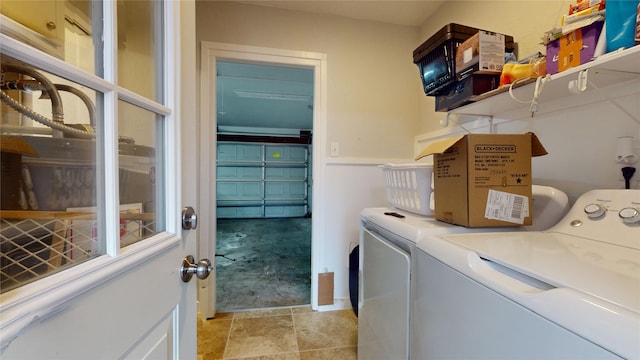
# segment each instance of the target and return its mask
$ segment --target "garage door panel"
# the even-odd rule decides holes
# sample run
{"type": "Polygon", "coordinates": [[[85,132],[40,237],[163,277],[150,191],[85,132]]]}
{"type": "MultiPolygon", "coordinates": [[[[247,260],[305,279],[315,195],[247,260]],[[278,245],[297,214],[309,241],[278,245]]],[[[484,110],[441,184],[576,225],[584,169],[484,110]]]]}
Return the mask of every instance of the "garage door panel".
{"type": "Polygon", "coordinates": [[[309,146],[297,144],[270,144],[218,142],[217,173],[217,217],[222,218],[290,217],[298,217],[308,215],[310,186],[309,146]]]}

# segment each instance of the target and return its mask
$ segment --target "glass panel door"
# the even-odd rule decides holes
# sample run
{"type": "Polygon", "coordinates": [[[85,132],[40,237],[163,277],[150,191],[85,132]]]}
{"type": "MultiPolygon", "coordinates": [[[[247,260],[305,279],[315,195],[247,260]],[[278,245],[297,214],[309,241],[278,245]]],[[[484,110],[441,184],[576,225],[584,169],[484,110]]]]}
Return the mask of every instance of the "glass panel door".
{"type": "Polygon", "coordinates": [[[120,0],[117,7],[118,25],[117,51],[118,57],[118,74],[117,78],[119,85],[147,98],[162,103],[164,94],[162,90],[163,82],[162,70],[163,66],[163,43],[162,20],[162,8],[163,2],[148,0],[120,0]]]}
{"type": "Polygon", "coordinates": [[[158,217],[164,207],[162,192],[163,164],[163,153],[155,151],[162,148],[163,130],[162,126],[164,118],[152,112],[123,101],[119,101],[118,110],[120,122],[119,133],[119,190],[120,212],[120,247],[130,245],[165,230],[163,217],[158,217]]]}
{"type": "Polygon", "coordinates": [[[147,0],[121,0],[115,1],[65,0],[23,1],[3,0],[0,6],[0,143],[2,148],[0,214],[0,292],[4,293],[28,283],[103,255],[118,256],[122,247],[134,244],[166,230],[165,192],[166,128],[172,112],[166,107],[163,9],[167,2],[147,0]]]}

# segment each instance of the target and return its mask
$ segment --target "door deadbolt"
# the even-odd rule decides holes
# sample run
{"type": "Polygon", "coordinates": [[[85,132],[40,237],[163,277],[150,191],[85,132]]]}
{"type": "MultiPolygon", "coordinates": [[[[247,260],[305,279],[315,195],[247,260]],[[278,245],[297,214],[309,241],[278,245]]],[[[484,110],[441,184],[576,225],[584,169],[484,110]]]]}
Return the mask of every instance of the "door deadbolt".
{"type": "Polygon", "coordinates": [[[207,278],[213,269],[210,259],[202,259],[196,264],[194,263],[195,259],[192,255],[187,255],[183,260],[182,265],[180,269],[180,275],[183,282],[189,282],[195,273],[198,278],[203,280],[207,278]]]}
{"type": "Polygon", "coordinates": [[[182,229],[185,230],[193,230],[197,228],[197,215],[192,207],[188,206],[182,209],[182,229]]]}

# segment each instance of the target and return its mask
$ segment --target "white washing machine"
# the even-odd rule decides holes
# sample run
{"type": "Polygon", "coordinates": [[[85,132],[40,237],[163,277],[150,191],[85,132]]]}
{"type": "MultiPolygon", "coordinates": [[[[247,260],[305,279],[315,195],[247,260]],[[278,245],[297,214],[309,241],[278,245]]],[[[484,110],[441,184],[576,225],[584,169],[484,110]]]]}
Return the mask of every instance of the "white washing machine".
{"type": "Polygon", "coordinates": [[[615,358],[640,359],[640,190],[595,190],[582,195],[563,219],[548,231],[428,235],[419,240],[415,268],[417,278],[412,319],[411,359],[604,359],[615,358]]]}
{"type": "MultiPolygon", "coordinates": [[[[416,271],[417,241],[428,235],[497,231],[518,231],[524,228],[500,228],[472,229],[440,222],[429,216],[422,216],[391,208],[368,208],[361,211],[359,267],[358,336],[358,358],[363,360],[384,359],[408,359],[410,354],[411,332],[415,322],[412,313],[414,306],[413,301],[416,283],[421,275],[416,271]]],[[[566,211],[568,202],[566,194],[551,187],[533,186],[533,218],[537,228],[547,228],[561,218],[566,211]]]]}

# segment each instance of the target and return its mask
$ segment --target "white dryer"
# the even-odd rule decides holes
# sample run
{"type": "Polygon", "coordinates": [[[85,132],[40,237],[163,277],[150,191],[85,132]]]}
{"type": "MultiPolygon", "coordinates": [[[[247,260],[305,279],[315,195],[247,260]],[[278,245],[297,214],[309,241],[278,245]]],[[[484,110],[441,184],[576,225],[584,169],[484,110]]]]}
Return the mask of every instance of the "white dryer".
{"type": "MultiPolygon", "coordinates": [[[[416,283],[422,274],[416,271],[417,241],[430,235],[476,232],[515,231],[529,230],[522,228],[499,228],[471,229],[438,221],[429,216],[423,216],[392,208],[368,208],[361,212],[359,268],[359,286],[358,359],[369,360],[409,359],[411,343],[411,330],[414,326],[415,318],[412,314],[414,293],[416,289],[416,283]]],[[[533,186],[533,219],[538,228],[546,228],[562,217],[566,211],[568,202],[566,194],[554,188],[543,186],[533,186]]]]}
{"type": "Polygon", "coordinates": [[[415,270],[418,275],[414,302],[411,353],[411,359],[607,359],[611,358],[640,359],[640,190],[595,190],[582,195],[563,219],[549,231],[429,235],[418,241],[415,270]]]}

